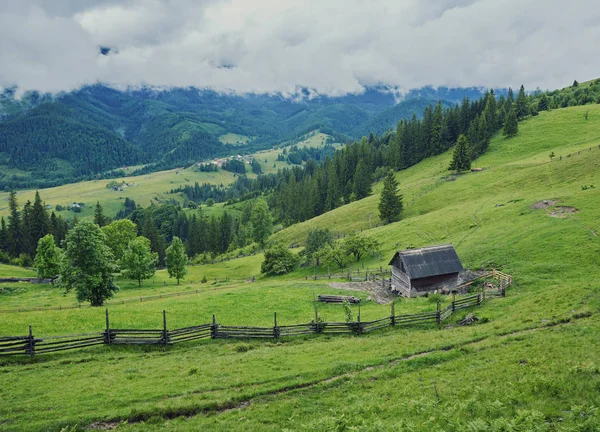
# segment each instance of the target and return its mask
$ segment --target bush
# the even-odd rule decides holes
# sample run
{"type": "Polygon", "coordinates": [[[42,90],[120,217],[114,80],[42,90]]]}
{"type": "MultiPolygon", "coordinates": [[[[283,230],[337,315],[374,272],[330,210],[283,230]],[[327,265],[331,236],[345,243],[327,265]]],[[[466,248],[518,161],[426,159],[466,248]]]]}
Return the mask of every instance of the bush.
{"type": "Polygon", "coordinates": [[[6,252],[0,251],[0,263],[4,263],[7,264],[10,262],[10,258],[6,252]]]}
{"type": "Polygon", "coordinates": [[[25,267],[32,267],[33,265],[33,259],[28,255],[24,253],[21,253],[18,258],[15,258],[11,260],[11,264],[18,266],[25,267]]]}
{"type": "Polygon", "coordinates": [[[208,280],[206,276],[205,276],[201,279],[201,283],[207,283],[208,280]]]}
{"type": "Polygon", "coordinates": [[[261,266],[261,272],[268,275],[282,275],[290,272],[295,268],[298,263],[298,256],[293,253],[282,245],[276,245],[265,252],[265,258],[261,266]]]}
{"type": "Polygon", "coordinates": [[[443,296],[439,293],[435,293],[433,294],[429,294],[428,298],[429,302],[433,303],[437,303],[438,301],[442,302],[443,300],[443,296]]]}

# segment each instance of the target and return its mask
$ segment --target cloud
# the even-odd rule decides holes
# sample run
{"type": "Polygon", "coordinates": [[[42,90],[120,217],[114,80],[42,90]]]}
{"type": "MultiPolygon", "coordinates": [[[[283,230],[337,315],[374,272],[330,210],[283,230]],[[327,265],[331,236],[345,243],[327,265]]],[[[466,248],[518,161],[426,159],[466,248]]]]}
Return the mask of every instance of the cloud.
{"type": "Polygon", "coordinates": [[[190,86],[240,92],[278,92],[295,95],[299,88],[309,88],[318,93],[334,95],[359,92],[366,86],[383,84],[407,90],[427,85],[506,87],[524,84],[528,88],[554,88],[598,77],[600,69],[600,58],[596,51],[600,43],[600,3],[596,0],[465,0],[384,0],[372,2],[361,0],[103,0],[0,0],[0,86],[55,92],[72,90],[86,84],[101,82],[116,86],[190,86]],[[100,55],[100,47],[111,48],[107,55],[100,55]]]}

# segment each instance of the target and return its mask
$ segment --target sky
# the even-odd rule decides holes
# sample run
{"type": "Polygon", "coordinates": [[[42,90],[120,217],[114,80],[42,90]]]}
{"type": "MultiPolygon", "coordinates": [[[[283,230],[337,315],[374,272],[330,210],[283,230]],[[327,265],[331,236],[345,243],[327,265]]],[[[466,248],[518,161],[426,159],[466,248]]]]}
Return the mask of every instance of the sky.
{"type": "Polygon", "coordinates": [[[193,86],[223,91],[294,94],[302,87],[327,96],[359,93],[367,86],[385,85],[406,91],[428,85],[458,87],[518,87],[552,89],[600,77],[600,0],[170,0],[0,0],[0,86],[54,93],[75,90],[85,85],[102,83],[119,88],[149,86],[160,88],[193,86]],[[100,47],[111,48],[105,56],[100,47]]]}

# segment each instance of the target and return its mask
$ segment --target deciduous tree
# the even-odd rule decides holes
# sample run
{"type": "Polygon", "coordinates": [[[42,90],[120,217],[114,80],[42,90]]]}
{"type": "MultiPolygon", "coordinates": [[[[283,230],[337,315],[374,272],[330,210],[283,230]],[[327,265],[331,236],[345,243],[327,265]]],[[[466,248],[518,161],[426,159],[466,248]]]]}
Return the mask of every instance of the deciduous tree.
{"type": "Polygon", "coordinates": [[[187,273],[186,265],[188,262],[188,258],[182,241],[178,237],[174,237],[172,243],[166,250],[166,263],[169,276],[176,278],[178,286],[181,278],[182,280],[187,273]]]}
{"type": "Polygon", "coordinates": [[[124,251],[121,261],[121,267],[124,275],[130,279],[137,280],[140,287],[142,280],[148,279],[154,276],[158,262],[158,254],[150,250],[150,241],[144,237],[137,237],[129,242],[128,246],[124,251]]]}
{"type": "Polygon", "coordinates": [[[53,284],[60,271],[60,258],[61,260],[60,250],[56,245],[54,237],[52,234],[47,234],[38,241],[34,263],[37,273],[37,277],[43,279],[51,279],[53,284]]]}

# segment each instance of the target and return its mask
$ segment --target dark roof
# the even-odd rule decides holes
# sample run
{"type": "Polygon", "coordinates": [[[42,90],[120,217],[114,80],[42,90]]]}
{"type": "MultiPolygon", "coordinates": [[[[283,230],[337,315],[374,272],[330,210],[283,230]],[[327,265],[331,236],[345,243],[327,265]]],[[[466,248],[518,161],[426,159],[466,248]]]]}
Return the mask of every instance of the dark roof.
{"type": "Polygon", "coordinates": [[[457,254],[453,246],[449,244],[417,249],[411,249],[397,252],[388,265],[392,265],[398,256],[399,256],[407,273],[411,279],[415,279],[427,277],[461,272],[463,267],[457,254]]]}

